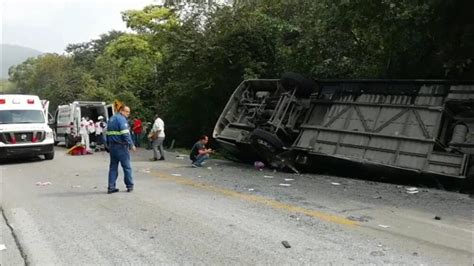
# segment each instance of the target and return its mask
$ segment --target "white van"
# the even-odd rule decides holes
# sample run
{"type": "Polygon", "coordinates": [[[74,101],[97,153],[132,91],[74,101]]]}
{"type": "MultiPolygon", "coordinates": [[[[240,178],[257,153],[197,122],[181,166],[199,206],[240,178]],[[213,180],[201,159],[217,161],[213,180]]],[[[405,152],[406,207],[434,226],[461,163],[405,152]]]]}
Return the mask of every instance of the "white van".
{"type": "Polygon", "coordinates": [[[79,134],[81,118],[83,117],[87,117],[95,122],[97,122],[99,116],[103,116],[106,120],[113,115],[111,105],[107,106],[105,102],[87,101],[75,101],[67,105],[60,105],[55,113],[53,127],[55,134],[55,145],[59,142],[64,142],[66,147],[69,148],[73,146],[81,140],[79,134]]]}
{"type": "Polygon", "coordinates": [[[47,101],[41,101],[38,96],[30,95],[0,95],[0,158],[15,158],[25,156],[31,156],[44,155],[45,159],[50,160],[54,159],[54,142],[52,129],[48,125],[47,101]]]}

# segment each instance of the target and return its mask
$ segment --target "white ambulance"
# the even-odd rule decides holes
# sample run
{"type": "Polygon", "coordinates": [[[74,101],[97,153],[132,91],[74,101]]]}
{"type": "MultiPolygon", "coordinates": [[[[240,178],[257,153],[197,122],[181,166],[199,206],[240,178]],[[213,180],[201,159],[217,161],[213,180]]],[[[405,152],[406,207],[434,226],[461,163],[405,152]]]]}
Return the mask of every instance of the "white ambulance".
{"type": "Polygon", "coordinates": [[[30,156],[44,155],[45,159],[50,160],[54,159],[54,141],[52,129],[48,125],[48,102],[40,100],[38,96],[30,95],[5,95],[0,94],[0,158],[14,158],[30,156]]]}
{"type": "Polygon", "coordinates": [[[69,104],[57,106],[58,107],[54,115],[54,123],[51,125],[55,134],[55,143],[64,142],[66,147],[69,148],[75,145],[76,143],[81,141],[81,137],[79,133],[80,130],[81,118],[86,117],[95,122],[97,122],[100,116],[104,117],[106,121],[113,115],[113,110],[112,105],[108,105],[104,102],[92,101],[75,101],[69,104]]]}

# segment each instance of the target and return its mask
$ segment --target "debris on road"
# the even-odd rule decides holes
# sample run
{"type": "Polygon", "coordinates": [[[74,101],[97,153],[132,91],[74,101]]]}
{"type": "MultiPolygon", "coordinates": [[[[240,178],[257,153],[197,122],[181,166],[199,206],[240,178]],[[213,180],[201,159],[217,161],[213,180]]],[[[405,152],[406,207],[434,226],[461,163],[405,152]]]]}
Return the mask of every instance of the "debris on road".
{"type": "Polygon", "coordinates": [[[178,155],[176,155],[176,159],[183,160],[188,156],[180,154],[178,155]]]}
{"type": "Polygon", "coordinates": [[[349,216],[345,218],[349,219],[347,220],[362,222],[368,222],[370,218],[371,220],[372,218],[373,217],[366,216],[362,216],[358,217],[354,216],[349,216]]]}
{"type": "Polygon", "coordinates": [[[6,246],[4,244],[0,244],[0,251],[6,250],[6,246]]]}
{"type": "Polygon", "coordinates": [[[81,188],[81,186],[79,185],[72,185],[71,188],[81,188]]]}
{"type": "Polygon", "coordinates": [[[435,216],[434,219],[437,220],[441,220],[441,217],[439,216],[435,216]]]}
{"type": "Polygon", "coordinates": [[[249,188],[248,191],[254,191],[256,189],[252,188],[249,188]]]}
{"type": "Polygon", "coordinates": [[[287,242],[289,241],[283,241],[281,242],[284,247],[287,248],[291,248],[291,245],[287,242]]]}
{"type": "Polygon", "coordinates": [[[377,226],[384,228],[390,228],[390,226],[381,224],[380,224],[377,226]]]}
{"type": "Polygon", "coordinates": [[[273,178],[275,176],[265,175],[264,174],[264,178],[273,178]]]}
{"type": "Polygon", "coordinates": [[[174,176],[179,177],[183,175],[179,174],[172,174],[172,176],[174,176]]]}
{"type": "Polygon", "coordinates": [[[286,186],[287,187],[291,186],[291,184],[283,183],[278,184],[281,186],[286,186]]]}
{"type": "Polygon", "coordinates": [[[294,181],[294,179],[288,178],[283,179],[286,181],[294,181]]]}
{"type": "Polygon", "coordinates": [[[145,168],[147,169],[142,169],[142,172],[145,173],[150,173],[151,172],[149,168],[145,168]]]}
{"type": "Polygon", "coordinates": [[[386,254],[381,251],[373,251],[369,254],[372,256],[386,256],[384,255],[386,254]]]}
{"type": "Polygon", "coordinates": [[[331,184],[337,186],[342,185],[340,183],[336,182],[331,182],[331,184]]]}
{"type": "Polygon", "coordinates": [[[259,161],[255,161],[254,164],[254,166],[257,170],[262,171],[265,166],[265,164],[263,162],[259,161]]]}
{"type": "Polygon", "coordinates": [[[36,185],[39,186],[45,186],[53,184],[52,183],[48,181],[44,182],[36,182],[36,185]]]}
{"type": "Polygon", "coordinates": [[[212,170],[212,167],[207,167],[208,170],[212,170]]]}

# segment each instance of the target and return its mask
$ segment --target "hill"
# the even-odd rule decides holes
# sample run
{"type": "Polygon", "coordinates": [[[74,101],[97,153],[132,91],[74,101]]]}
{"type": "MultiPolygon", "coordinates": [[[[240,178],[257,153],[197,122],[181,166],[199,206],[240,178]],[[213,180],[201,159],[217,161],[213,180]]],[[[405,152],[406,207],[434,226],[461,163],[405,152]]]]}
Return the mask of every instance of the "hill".
{"type": "Polygon", "coordinates": [[[1,66],[1,73],[0,79],[8,79],[8,70],[10,66],[22,63],[25,60],[30,57],[35,57],[43,53],[39,51],[31,48],[29,48],[16,45],[1,44],[0,48],[1,66]]]}

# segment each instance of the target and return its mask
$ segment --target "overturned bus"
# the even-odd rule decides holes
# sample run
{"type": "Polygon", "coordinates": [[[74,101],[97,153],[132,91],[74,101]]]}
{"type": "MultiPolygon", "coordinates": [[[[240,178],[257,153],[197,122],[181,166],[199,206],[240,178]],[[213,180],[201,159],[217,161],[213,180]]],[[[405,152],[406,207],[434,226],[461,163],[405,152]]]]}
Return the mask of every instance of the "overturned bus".
{"type": "Polygon", "coordinates": [[[246,161],[260,159],[277,168],[288,167],[295,171],[306,168],[339,168],[348,164],[360,170],[381,170],[389,172],[393,170],[421,174],[459,178],[472,178],[474,174],[474,82],[468,81],[424,80],[332,80],[310,81],[295,73],[287,73],[280,79],[247,80],[241,83],[232,95],[215,126],[213,136],[227,152],[236,158],[246,161]]]}

